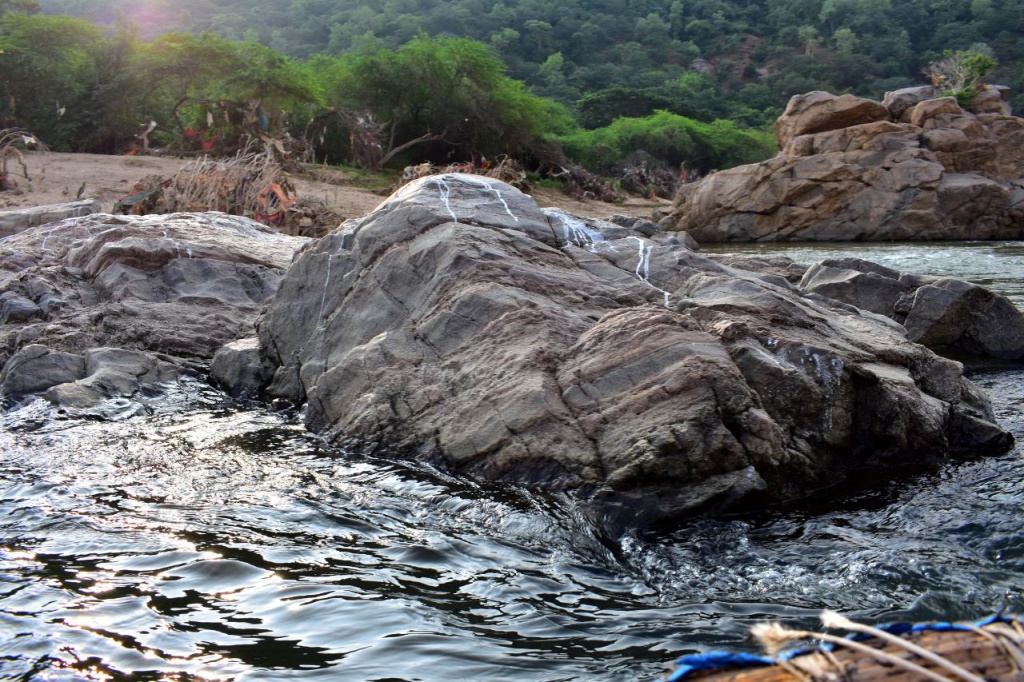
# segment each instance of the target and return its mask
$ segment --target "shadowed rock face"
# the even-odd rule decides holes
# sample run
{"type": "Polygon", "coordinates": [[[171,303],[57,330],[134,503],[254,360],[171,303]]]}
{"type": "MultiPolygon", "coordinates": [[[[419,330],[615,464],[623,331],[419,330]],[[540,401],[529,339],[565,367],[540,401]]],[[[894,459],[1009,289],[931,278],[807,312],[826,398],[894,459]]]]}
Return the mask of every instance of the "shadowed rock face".
{"type": "Polygon", "coordinates": [[[962,375],[961,366],[907,340],[904,327],[882,316],[799,290],[783,276],[748,271],[703,258],[665,234],[643,235],[616,225],[539,209],[529,197],[502,183],[471,176],[449,175],[424,178],[405,187],[372,213],[311,244],[299,254],[257,327],[270,396],[308,404],[307,425],[348,448],[422,459],[480,479],[523,482],[554,490],[575,491],[624,524],[645,524],[758,492],[775,499],[791,499],[858,473],[925,466],[958,452],[1004,452],[1011,438],[995,426],[988,403],[962,375]]]}
{"type": "Polygon", "coordinates": [[[1009,360],[1024,360],[1024,317],[1007,298],[996,294],[980,286],[957,280],[900,273],[880,265],[853,258],[824,260],[808,268],[798,286],[804,291],[818,294],[892,318],[905,326],[909,339],[935,349],[945,349],[970,355],[1009,360]]]}
{"type": "Polygon", "coordinates": [[[699,242],[996,239],[1024,238],[1024,119],[1010,116],[1004,90],[989,88],[976,99],[976,114],[963,111],[952,97],[938,97],[929,86],[888,93],[883,104],[852,96],[815,92],[794,97],[774,128],[781,152],[765,162],[727,169],[679,189],[670,212],[659,222],[665,230],[685,231],[699,242]]]}
{"type": "Polygon", "coordinates": [[[48,398],[61,405],[86,408],[104,398],[132,396],[144,385],[172,380],[195,367],[203,367],[222,344],[252,333],[255,317],[272,296],[295,251],[306,240],[280,236],[247,219],[220,213],[138,217],[99,214],[34,227],[0,241],[0,358],[4,394],[9,398],[45,391],[48,398]]]}

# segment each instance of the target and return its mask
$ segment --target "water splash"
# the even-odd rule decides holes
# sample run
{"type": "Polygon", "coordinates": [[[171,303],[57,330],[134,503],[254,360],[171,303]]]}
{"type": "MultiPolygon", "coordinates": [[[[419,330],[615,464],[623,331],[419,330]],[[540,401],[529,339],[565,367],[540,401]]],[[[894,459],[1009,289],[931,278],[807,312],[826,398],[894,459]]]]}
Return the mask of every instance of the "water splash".
{"type": "Polygon", "coordinates": [[[649,281],[649,266],[650,256],[654,247],[653,245],[648,245],[639,237],[633,236],[629,239],[635,239],[638,243],[638,262],[635,273],[639,280],[651,288],[663,294],[664,301],[663,302],[664,307],[668,308],[670,304],[670,296],[667,291],[656,286],[649,281]]]}
{"type": "Polygon", "coordinates": [[[588,227],[585,222],[561,211],[552,210],[544,212],[556,218],[563,228],[563,236],[566,243],[573,243],[581,248],[588,247],[591,252],[595,252],[595,245],[599,242],[604,242],[604,237],[599,232],[588,227]]]}

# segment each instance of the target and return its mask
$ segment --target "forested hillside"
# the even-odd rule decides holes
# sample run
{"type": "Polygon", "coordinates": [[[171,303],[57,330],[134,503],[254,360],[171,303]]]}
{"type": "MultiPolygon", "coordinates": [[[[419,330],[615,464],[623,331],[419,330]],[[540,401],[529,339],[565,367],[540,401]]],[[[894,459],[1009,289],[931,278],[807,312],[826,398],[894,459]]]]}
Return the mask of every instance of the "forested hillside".
{"type": "MultiPolygon", "coordinates": [[[[531,169],[572,161],[600,174],[615,175],[625,168],[705,171],[763,159],[774,152],[769,128],[790,96],[818,88],[879,98],[887,90],[925,82],[924,67],[952,49],[994,57],[999,66],[989,79],[1024,91],[1024,0],[589,0],[360,0],[265,0],[259,4],[233,0],[0,0],[0,127],[27,127],[56,149],[116,152],[151,143],[183,150],[227,150],[239,140],[260,136],[291,140],[319,161],[350,163],[372,169],[428,160],[445,163],[506,155],[531,169]],[[152,126],[152,136],[139,137],[140,124],[152,126]]],[[[1024,97],[1017,93],[1016,110],[1024,110],[1024,97]]]]}
{"type": "Polygon", "coordinates": [[[46,12],[64,12],[109,25],[120,10],[144,30],[213,31],[233,40],[254,40],[292,57],[339,53],[373,44],[395,50],[423,31],[432,36],[468,37],[491,45],[509,68],[511,77],[525,81],[534,92],[572,106],[581,98],[584,125],[604,125],[610,116],[646,114],[659,107],[707,121],[720,116],[750,125],[772,119],[790,95],[818,88],[879,98],[888,90],[923,81],[922,68],[945,51],[984,43],[1001,65],[992,78],[1015,88],[1019,110],[1024,108],[1024,1],[1018,0],[502,0],[268,0],[258,3],[235,0],[39,0],[46,12]]]}

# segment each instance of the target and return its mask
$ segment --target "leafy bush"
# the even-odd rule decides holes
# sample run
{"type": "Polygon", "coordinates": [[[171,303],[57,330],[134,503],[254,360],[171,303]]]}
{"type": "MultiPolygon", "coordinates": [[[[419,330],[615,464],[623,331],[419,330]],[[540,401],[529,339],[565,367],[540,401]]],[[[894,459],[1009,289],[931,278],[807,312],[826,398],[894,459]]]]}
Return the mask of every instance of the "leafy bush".
{"type": "Polygon", "coordinates": [[[690,169],[701,173],[759,161],[774,154],[774,140],[768,131],[742,130],[730,121],[721,120],[705,123],[664,111],[659,111],[650,116],[641,118],[618,118],[610,125],[599,129],[578,131],[560,138],[568,156],[577,163],[598,172],[615,173],[624,158],[632,152],[643,151],[667,166],[676,167],[683,163],[690,169]]]}
{"type": "Polygon", "coordinates": [[[980,49],[973,48],[967,50],[945,51],[943,59],[930,63],[925,72],[931,79],[934,86],[942,90],[944,94],[956,97],[961,107],[967,108],[983,86],[983,80],[997,65],[996,60],[980,49]]]}

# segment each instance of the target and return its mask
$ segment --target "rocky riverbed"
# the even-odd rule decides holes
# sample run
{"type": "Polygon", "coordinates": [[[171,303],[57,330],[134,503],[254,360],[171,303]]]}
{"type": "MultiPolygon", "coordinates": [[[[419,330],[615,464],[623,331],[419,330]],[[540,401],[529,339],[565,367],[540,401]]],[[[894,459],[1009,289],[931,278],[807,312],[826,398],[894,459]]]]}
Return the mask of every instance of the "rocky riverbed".
{"type": "Polygon", "coordinates": [[[418,459],[463,476],[573,493],[613,524],[642,525],[721,505],[789,500],[854,477],[933,465],[956,453],[1003,452],[1013,440],[996,426],[986,397],[962,376],[962,367],[911,339],[976,353],[1018,358],[1024,339],[1014,306],[976,286],[909,277],[848,261],[807,269],[749,259],[713,260],[645,220],[596,221],[539,206],[509,185],[472,176],[448,175],[424,178],[403,188],[369,214],[316,241],[281,236],[245,219],[216,214],[135,217],[89,216],[27,230],[0,243],[3,387],[9,401],[40,392],[62,408],[102,412],[108,400],[133,400],[161,381],[203,374],[213,360],[215,378],[237,394],[305,406],[307,427],[351,451],[418,459]],[[888,292],[889,299],[862,291],[865,283],[888,292]]]}

